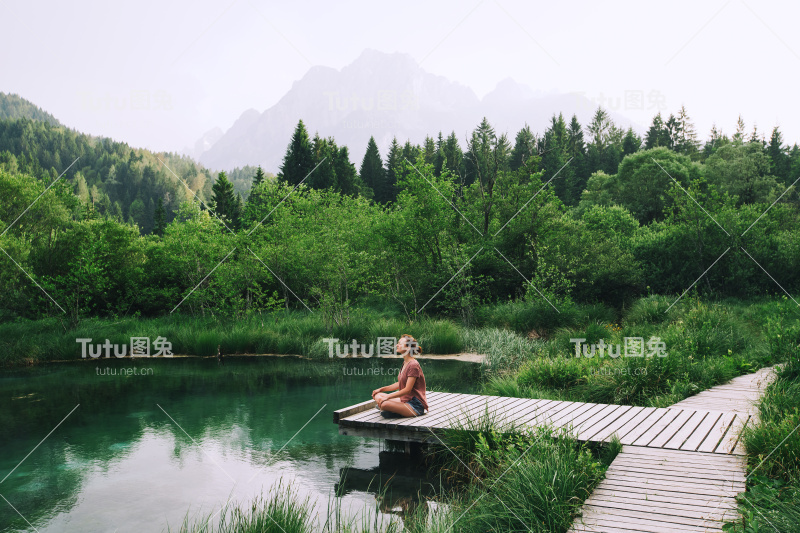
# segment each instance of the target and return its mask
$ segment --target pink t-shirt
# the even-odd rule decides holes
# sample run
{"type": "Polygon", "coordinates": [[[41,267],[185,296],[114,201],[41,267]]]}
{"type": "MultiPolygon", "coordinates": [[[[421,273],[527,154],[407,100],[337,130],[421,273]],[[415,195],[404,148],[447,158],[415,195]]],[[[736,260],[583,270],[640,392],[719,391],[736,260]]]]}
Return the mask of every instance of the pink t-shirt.
{"type": "Polygon", "coordinates": [[[406,387],[407,378],[412,377],[417,378],[410,393],[401,397],[401,402],[408,402],[415,396],[427,411],[428,405],[426,401],[426,391],[425,378],[420,365],[417,360],[413,359],[405,364],[400,373],[398,379],[401,390],[406,387]]]}

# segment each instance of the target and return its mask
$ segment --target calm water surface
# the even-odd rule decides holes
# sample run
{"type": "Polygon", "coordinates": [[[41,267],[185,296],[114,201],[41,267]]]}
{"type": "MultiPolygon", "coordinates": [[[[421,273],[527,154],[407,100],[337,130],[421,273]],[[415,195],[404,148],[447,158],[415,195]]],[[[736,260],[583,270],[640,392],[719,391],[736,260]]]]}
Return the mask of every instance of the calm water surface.
{"type": "MultiPolygon", "coordinates": [[[[363,516],[364,509],[375,509],[378,481],[397,474],[388,493],[376,502],[385,518],[407,506],[420,490],[429,493],[438,482],[428,478],[409,458],[386,449],[385,441],[339,436],[331,411],[368,399],[373,388],[394,382],[402,360],[340,360],[317,362],[291,358],[248,358],[227,358],[221,367],[213,359],[119,360],[51,364],[0,373],[0,479],[0,495],[8,501],[0,501],[0,532],[139,532],[178,530],[188,511],[191,517],[214,513],[227,501],[248,502],[280,481],[293,484],[298,494],[315,502],[316,515],[324,521],[330,504],[340,504],[343,512],[363,516]],[[57,429],[52,429],[75,409],[57,429]]],[[[453,361],[421,361],[430,389],[469,393],[477,379],[478,365],[453,361]]]]}

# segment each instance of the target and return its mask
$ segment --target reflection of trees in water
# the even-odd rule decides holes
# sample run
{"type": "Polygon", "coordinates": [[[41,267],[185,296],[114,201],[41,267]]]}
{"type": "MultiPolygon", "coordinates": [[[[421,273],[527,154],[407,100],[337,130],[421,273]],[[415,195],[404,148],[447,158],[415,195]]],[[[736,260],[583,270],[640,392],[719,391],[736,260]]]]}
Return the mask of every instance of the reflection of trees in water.
{"type": "MultiPolygon", "coordinates": [[[[337,404],[363,390],[366,397],[381,377],[344,376],[342,366],[357,364],[392,366],[396,361],[312,361],[290,358],[226,358],[226,366],[218,366],[215,359],[154,359],[79,361],[73,364],[52,364],[6,372],[0,383],[0,471],[5,477],[76,404],[81,405],[3,484],[3,494],[33,523],[53,512],[54,504],[61,513],[75,506],[86,476],[126,458],[146,435],[170,438],[174,443],[174,459],[180,463],[197,453],[197,447],[185,436],[184,431],[197,443],[215,441],[218,452],[262,466],[284,458],[297,462],[323,460],[329,470],[339,461],[349,462],[361,445],[360,439],[340,437],[328,413],[343,406],[337,404]],[[153,368],[152,376],[97,376],[96,368],[131,368],[153,368]],[[279,457],[274,455],[321,406],[327,403],[327,410],[320,413],[279,457]],[[182,428],[178,428],[155,404],[160,404],[182,428]]],[[[437,385],[464,384],[464,368],[477,366],[444,361],[426,365],[426,374],[437,377],[437,385]]],[[[28,527],[16,514],[1,513],[0,530],[10,526],[28,527]]]]}
{"type": "Polygon", "coordinates": [[[417,455],[408,455],[399,452],[381,451],[379,455],[379,465],[370,469],[344,468],[340,469],[340,478],[335,487],[335,494],[340,497],[352,492],[364,492],[373,494],[377,501],[380,512],[395,515],[403,519],[419,512],[427,512],[429,501],[435,500],[450,488],[444,480],[430,477],[421,457],[417,455]]]}

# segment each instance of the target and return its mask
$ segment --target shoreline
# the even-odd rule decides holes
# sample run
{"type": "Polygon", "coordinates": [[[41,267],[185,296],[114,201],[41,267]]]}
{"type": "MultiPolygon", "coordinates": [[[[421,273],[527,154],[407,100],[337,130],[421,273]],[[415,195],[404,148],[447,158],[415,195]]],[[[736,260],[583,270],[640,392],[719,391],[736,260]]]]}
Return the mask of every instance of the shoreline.
{"type": "MultiPolygon", "coordinates": [[[[157,359],[195,358],[204,359],[217,359],[214,355],[208,356],[185,354],[175,354],[171,357],[157,356],[125,357],[121,358],[109,357],[66,359],[49,360],[14,366],[29,367],[52,363],[69,363],[81,361],[92,362],[119,360],[143,361],[157,359]]],[[[471,352],[463,352],[456,354],[431,354],[419,356],[415,359],[424,360],[453,360],[471,363],[484,364],[488,363],[488,355],[471,352]]],[[[298,354],[288,354],[266,353],[262,354],[249,353],[245,354],[227,354],[222,358],[247,357],[291,357],[303,359],[310,361],[319,361],[324,359],[310,357],[298,354]]],[[[403,359],[402,355],[389,355],[391,356],[353,357],[354,356],[327,358],[330,359],[348,360],[397,359],[403,359]]]]}

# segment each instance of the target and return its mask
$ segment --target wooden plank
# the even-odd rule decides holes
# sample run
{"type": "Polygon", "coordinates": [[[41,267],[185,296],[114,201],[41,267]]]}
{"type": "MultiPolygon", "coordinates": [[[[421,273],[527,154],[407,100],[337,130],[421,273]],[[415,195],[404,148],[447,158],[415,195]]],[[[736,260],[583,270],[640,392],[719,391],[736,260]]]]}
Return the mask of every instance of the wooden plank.
{"type": "Polygon", "coordinates": [[[686,440],[680,447],[681,450],[696,451],[697,449],[710,433],[718,420],[722,417],[724,413],[711,411],[707,415],[703,421],[686,440]]]}
{"type": "Polygon", "coordinates": [[[672,533],[676,530],[687,531],[712,531],[717,530],[721,531],[722,522],[714,520],[697,519],[666,515],[655,515],[638,511],[626,511],[622,515],[601,507],[585,506],[582,510],[585,521],[596,519],[601,520],[606,523],[629,524],[641,527],[641,531],[657,531],[663,528],[672,533]]]}
{"type": "Polygon", "coordinates": [[[614,460],[612,464],[634,468],[668,468],[677,471],[681,471],[700,476],[710,474],[718,474],[726,476],[731,479],[742,480],[746,479],[741,466],[737,467],[728,465],[715,464],[709,461],[708,463],[704,462],[660,461],[652,459],[642,459],[641,456],[637,457],[631,457],[626,454],[620,454],[614,460]]]}
{"type": "Polygon", "coordinates": [[[468,416],[477,405],[482,408],[490,402],[490,397],[482,396],[472,395],[464,401],[454,403],[448,408],[441,409],[432,416],[416,418],[403,423],[404,426],[408,426],[410,430],[423,431],[427,427],[439,427],[444,426],[449,427],[451,421],[462,415],[468,416]]]}
{"type": "Polygon", "coordinates": [[[547,403],[539,406],[535,409],[519,417],[516,423],[530,427],[534,427],[538,426],[540,421],[545,419],[545,416],[559,412],[566,408],[568,402],[556,401],[552,400],[547,403]]]}
{"type": "Polygon", "coordinates": [[[696,411],[689,409],[684,409],[672,422],[662,429],[662,430],[652,441],[648,443],[648,447],[653,447],[662,448],[664,444],[672,438],[694,415],[696,411]]]}
{"type": "Polygon", "coordinates": [[[428,427],[442,429],[455,428],[467,425],[472,422],[476,422],[487,412],[491,413],[495,405],[499,404],[509,399],[504,397],[488,396],[476,404],[470,404],[469,409],[459,413],[455,413],[452,417],[445,421],[441,420],[428,425],[428,427]]]}
{"type": "Polygon", "coordinates": [[[444,403],[440,403],[438,407],[431,406],[431,408],[427,414],[423,416],[404,420],[400,425],[412,427],[422,427],[434,424],[441,420],[448,419],[464,409],[468,409],[471,404],[477,404],[484,401],[484,397],[477,395],[459,395],[455,398],[449,397],[443,398],[439,398],[439,402],[445,401],[444,403]]]}
{"type": "Polygon", "coordinates": [[[570,418],[570,414],[580,411],[586,407],[586,404],[581,402],[565,402],[563,408],[556,411],[550,411],[542,417],[538,424],[541,425],[548,425],[554,428],[558,428],[563,427],[556,421],[570,418]]]}
{"type": "Polygon", "coordinates": [[[691,494],[705,496],[728,497],[734,497],[741,491],[716,487],[702,486],[687,486],[677,487],[670,482],[652,481],[639,477],[628,477],[615,475],[613,478],[606,478],[607,487],[612,488],[628,489],[645,488],[665,492],[671,492],[676,494],[691,494]]]}
{"type": "Polygon", "coordinates": [[[340,409],[333,412],[333,422],[338,423],[340,419],[359,413],[374,407],[375,405],[374,400],[370,400],[363,402],[340,409]]]}
{"type": "Polygon", "coordinates": [[[578,437],[582,440],[597,440],[596,435],[621,419],[634,408],[630,406],[622,406],[608,416],[597,422],[594,425],[585,427],[585,429],[580,430],[578,437]]]}
{"type": "Polygon", "coordinates": [[[649,482],[656,482],[669,484],[682,490],[697,486],[715,488],[722,490],[729,490],[739,492],[745,491],[746,486],[744,481],[735,481],[727,479],[719,475],[712,479],[712,476],[695,477],[691,477],[674,472],[654,471],[649,471],[641,469],[632,469],[621,466],[612,466],[607,469],[607,476],[613,476],[614,480],[631,479],[645,479],[649,482]]]}
{"type": "Polygon", "coordinates": [[[673,449],[679,449],[683,444],[694,432],[708,415],[708,411],[695,411],[694,413],[672,438],[667,441],[663,446],[664,448],[673,449]]]}
{"type": "Polygon", "coordinates": [[[633,464],[621,461],[619,463],[615,460],[612,465],[616,471],[623,471],[631,473],[652,474],[664,474],[676,477],[685,477],[693,479],[705,479],[729,482],[734,483],[744,483],[746,478],[742,472],[724,471],[717,470],[710,465],[705,469],[688,468],[680,466],[663,467],[643,464],[633,464]]]}
{"type": "Polygon", "coordinates": [[[345,427],[339,426],[339,435],[395,440],[405,442],[419,442],[423,443],[436,441],[435,437],[429,433],[400,430],[390,427],[378,428],[356,427],[345,427]]]}
{"type": "Polygon", "coordinates": [[[746,415],[737,415],[736,419],[733,421],[729,430],[723,438],[719,446],[717,451],[730,454],[736,451],[741,454],[741,450],[735,450],[736,445],[740,437],[742,432],[746,426],[750,417],[746,415]]]}
{"type": "Polygon", "coordinates": [[[709,461],[716,465],[720,464],[737,466],[744,465],[743,458],[738,457],[712,453],[690,452],[675,450],[671,450],[656,448],[651,448],[640,446],[624,446],[622,452],[623,453],[642,456],[654,459],[681,460],[690,461],[700,464],[705,464],[709,461]]]}
{"type": "Polygon", "coordinates": [[[672,504],[695,505],[699,507],[714,509],[716,508],[725,509],[736,510],[738,506],[734,498],[724,499],[708,496],[702,496],[663,491],[647,490],[639,492],[634,490],[617,489],[606,486],[602,482],[592,494],[605,497],[616,497],[625,498],[642,501],[655,505],[672,504]]]}
{"type": "Polygon", "coordinates": [[[635,434],[641,425],[646,427],[651,416],[658,417],[658,409],[649,407],[645,407],[640,411],[630,420],[623,425],[623,426],[616,430],[616,432],[622,442],[630,436],[635,434]]]}
{"type": "Polygon", "coordinates": [[[641,413],[645,414],[638,419],[640,420],[646,417],[646,408],[640,407],[632,407],[631,409],[605,428],[592,436],[592,440],[597,441],[609,441],[613,435],[619,436],[618,432],[627,424],[638,417],[641,413]]]}
{"type": "Polygon", "coordinates": [[[597,404],[595,407],[574,418],[569,426],[570,432],[575,435],[584,427],[588,424],[592,424],[606,416],[620,406],[605,404],[597,404]]]}
{"type": "Polygon", "coordinates": [[[716,506],[701,506],[694,504],[684,504],[672,502],[655,502],[644,498],[634,499],[593,493],[584,503],[604,507],[647,511],[651,510],[656,513],[662,514],[667,513],[696,518],[715,519],[723,520],[736,518],[738,514],[735,508],[725,508],[721,509],[716,506]]]}
{"type": "Polygon", "coordinates": [[[598,404],[591,403],[579,403],[579,407],[570,411],[558,413],[559,414],[553,416],[550,420],[554,427],[568,427],[574,419],[598,404]]]}
{"type": "MultiPolygon", "coordinates": [[[[647,431],[656,424],[666,415],[669,413],[669,409],[659,408],[646,408],[651,409],[642,419],[635,423],[636,419],[632,420],[629,424],[622,428],[621,433],[625,432],[620,438],[620,442],[624,445],[630,445],[641,437],[647,431]]],[[[635,418],[639,418],[640,415],[635,418]]]]}
{"type": "Polygon", "coordinates": [[[696,450],[700,452],[714,452],[725,435],[736,416],[736,413],[724,413],[709,432],[708,436],[696,450]]]}
{"type": "Polygon", "coordinates": [[[640,437],[635,440],[632,444],[636,446],[646,446],[660,434],[664,428],[665,428],[684,411],[669,409],[655,424],[642,433],[640,437]]]}

